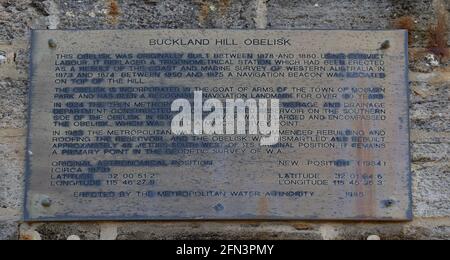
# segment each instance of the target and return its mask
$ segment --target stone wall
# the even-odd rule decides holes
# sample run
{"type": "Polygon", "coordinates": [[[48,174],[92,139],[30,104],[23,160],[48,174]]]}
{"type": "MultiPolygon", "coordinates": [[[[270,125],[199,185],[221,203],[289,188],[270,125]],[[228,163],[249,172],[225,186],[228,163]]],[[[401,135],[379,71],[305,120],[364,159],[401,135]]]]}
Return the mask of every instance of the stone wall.
{"type": "Polygon", "coordinates": [[[450,2],[446,0],[344,0],[338,1],[316,0],[85,0],[81,1],[45,0],[0,0],[0,239],[197,239],[364,239],[374,234],[384,239],[450,239],[450,165],[449,161],[450,145],[450,71],[446,46],[442,46],[448,39],[448,13],[450,9],[450,2]],[[400,28],[410,30],[411,38],[410,58],[411,121],[413,168],[414,221],[405,223],[331,222],[260,222],[256,221],[210,222],[66,223],[21,223],[26,132],[29,48],[30,29],[113,29],[192,28],[279,29],[385,29],[400,28]],[[437,30],[429,30],[436,24],[440,24],[437,34],[429,33],[437,30]]]}

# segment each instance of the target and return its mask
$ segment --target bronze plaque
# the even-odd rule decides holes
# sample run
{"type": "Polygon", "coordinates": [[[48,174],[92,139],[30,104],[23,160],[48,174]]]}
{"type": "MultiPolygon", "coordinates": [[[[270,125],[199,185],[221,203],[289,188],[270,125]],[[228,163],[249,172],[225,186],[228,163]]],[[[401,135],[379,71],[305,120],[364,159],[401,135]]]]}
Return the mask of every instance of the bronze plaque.
{"type": "Polygon", "coordinates": [[[28,221],[194,219],[274,219],[407,220],[412,218],[409,141],[407,35],[405,31],[327,31],[269,30],[265,31],[229,30],[109,30],[105,31],[33,31],[32,51],[29,137],[24,218],[28,221]]]}

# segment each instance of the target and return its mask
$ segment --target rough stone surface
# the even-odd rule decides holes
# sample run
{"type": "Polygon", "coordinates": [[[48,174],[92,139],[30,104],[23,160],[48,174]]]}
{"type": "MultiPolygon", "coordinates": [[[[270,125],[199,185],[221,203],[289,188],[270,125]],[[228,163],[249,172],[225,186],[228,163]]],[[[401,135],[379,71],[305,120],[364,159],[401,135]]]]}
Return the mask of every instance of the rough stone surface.
{"type": "Polygon", "coordinates": [[[226,0],[207,1],[197,0],[147,1],[103,1],[90,0],[83,1],[83,5],[73,1],[65,1],[59,8],[61,16],[59,27],[69,29],[100,29],[121,28],[125,29],[162,28],[183,28],[187,29],[194,28],[251,28],[255,26],[253,24],[254,12],[253,0],[234,1],[226,0]]]}
{"type": "Polygon", "coordinates": [[[450,239],[450,167],[449,160],[450,138],[450,103],[449,99],[450,77],[449,63],[444,59],[432,56],[427,49],[430,26],[436,23],[438,12],[450,10],[450,1],[440,0],[363,0],[359,1],[289,0],[89,0],[82,1],[56,0],[0,0],[0,239],[17,239],[20,231],[20,239],[66,239],[72,236],[82,239],[256,239],[366,239],[371,236],[377,236],[383,239],[450,239]],[[29,39],[31,29],[136,29],[165,28],[302,29],[391,29],[396,27],[396,21],[403,17],[411,17],[414,22],[411,34],[410,64],[411,98],[411,136],[414,209],[415,221],[406,223],[268,222],[172,222],[108,223],[49,223],[21,224],[19,229],[23,196],[23,184],[28,83],[29,39]]]}
{"type": "MultiPolygon", "coordinates": [[[[18,230],[18,225],[16,222],[12,221],[1,221],[0,219],[0,240],[17,240],[18,238],[19,231],[18,230]]],[[[1,210],[0,212],[1,214],[1,210]]]]}
{"type": "Polygon", "coordinates": [[[304,226],[299,229],[293,226],[280,223],[249,223],[245,224],[227,223],[203,223],[198,222],[194,223],[183,223],[179,224],[175,223],[150,223],[145,225],[137,224],[131,224],[120,226],[118,230],[118,240],[131,240],[166,239],[168,240],[179,239],[187,240],[210,239],[244,240],[265,239],[302,239],[315,240],[322,239],[320,232],[312,227],[304,226]],[[170,230],[169,233],[164,231],[170,230]]]}
{"type": "Polygon", "coordinates": [[[433,0],[422,0],[418,1],[412,0],[368,0],[356,1],[348,0],[338,1],[316,0],[293,1],[289,0],[268,0],[268,12],[269,28],[286,29],[292,28],[311,29],[358,29],[362,30],[371,29],[392,29],[395,25],[398,18],[405,17],[412,17],[415,23],[414,25],[415,29],[413,33],[414,42],[413,46],[421,46],[425,44],[427,31],[433,19],[429,18],[434,16],[433,0]]]}
{"type": "Polygon", "coordinates": [[[24,155],[25,145],[25,131],[18,129],[0,129],[0,165],[1,169],[0,180],[0,221],[5,220],[18,220],[20,217],[20,211],[22,206],[23,190],[24,155]]]}
{"type": "Polygon", "coordinates": [[[447,161],[443,163],[419,163],[421,164],[414,163],[412,167],[413,177],[415,179],[413,189],[415,216],[430,217],[445,217],[450,215],[450,210],[449,206],[450,202],[450,188],[449,184],[450,176],[450,163],[447,161]]]}
{"type": "Polygon", "coordinates": [[[20,239],[29,240],[29,237],[24,237],[23,234],[28,234],[32,233],[37,232],[42,240],[66,240],[71,237],[78,236],[82,240],[96,240],[100,238],[100,228],[98,224],[80,223],[82,224],[55,223],[49,223],[45,224],[35,224],[29,225],[25,224],[21,226],[21,235],[20,239]]]}
{"type": "Polygon", "coordinates": [[[0,107],[2,108],[0,112],[0,128],[24,128],[26,125],[26,116],[27,94],[27,81],[19,81],[7,79],[5,80],[0,80],[0,107]]]}

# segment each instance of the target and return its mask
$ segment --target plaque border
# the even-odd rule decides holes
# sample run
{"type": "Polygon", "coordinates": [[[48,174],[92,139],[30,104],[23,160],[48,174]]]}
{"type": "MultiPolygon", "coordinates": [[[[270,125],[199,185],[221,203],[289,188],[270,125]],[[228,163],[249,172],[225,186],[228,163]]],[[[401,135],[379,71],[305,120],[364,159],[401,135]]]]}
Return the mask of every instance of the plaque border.
{"type": "Polygon", "coordinates": [[[368,29],[282,29],[199,29],[194,28],[184,29],[158,28],[152,29],[152,28],[147,29],[57,29],[53,30],[43,29],[31,29],[30,40],[28,77],[27,112],[27,123],[25,151],[24,184],[23,207],[22,221],[27,223],[40,222],[75,222],[112,221],[130,222],[129,221],[190,221],[207,221],[211,222],[218,221],[227,221],[232,222],[249,220],[254,221],[274,222],[279,221],[312,221],[351,222],[355,221],[372,222],[393,222],[393,223],[413,221],[414,217],[413,203],[414,205],[413,192],[412,159],[411,148],[411,120],[410,107],[411,103],[409,69],[409,42],[408,38],[409,34],[408,30],[398,29],[376,30],[368,29]],[[28,205],[32,171],[31,166],[31,158],[32,120],[32,104],[34,87],[33,80],[34,71],[33,62],[33,54],[36,46],[36,33],[41,31],[66,32],[122,31],[120,30],[133,31],[212,31],[221,32],[264,31],[268,32],[272,31],[283,32],[297,31],[315,32],[313,31],[354,32],[404,32],[405,67],[404,65],[405,75],[404,90],[407,97],[406,108],[407,126],[408,152],[407,193],[408,191],[407,199],[408,207],[405,212],[405,218],[394,219],[389,217],[376,218],[372,217],[368,218],[359,216],[346,218],[334,218],[304,217],[300,218],[290,217],[268,216],[265,218],[256,218],[248,216],[220,218],[214,218],[210,217],[200,218],[173,216],[142,216],[138,215],[130,216],[97,217],[78,215],[55,215],[51,217],[32,217],[30,213],[28,205]]]}

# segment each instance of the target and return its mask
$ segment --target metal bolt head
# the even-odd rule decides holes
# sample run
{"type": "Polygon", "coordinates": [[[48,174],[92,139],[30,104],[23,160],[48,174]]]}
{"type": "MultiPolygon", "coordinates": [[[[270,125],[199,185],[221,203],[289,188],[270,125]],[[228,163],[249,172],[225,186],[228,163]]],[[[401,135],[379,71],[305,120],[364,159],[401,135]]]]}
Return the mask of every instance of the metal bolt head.
{"type": "Polygon", "coordinates": [[[52,203],[52,202],[50,198],[45,198],[41,200],[41,205],[44,207],[50,207],[52,203]]]}
{"type": "Polygon", "coordinates": [[[215,210],[219,212],[224,210],[226,208],[221,204],[220,203],[215,206],[214,207],[215,210]]]}
{"type": "Polygon", "coordinates": [[[384,206],[388,208],[393,206],[395,203],[395,201],[391,199],[383,201],[384,206]]]}
{"type": "Polygon", "coordinates": [[[54,39],[50,39],[48,42],[49,47],[53,49],[57,47],[57,43],[56,42],[54,39]]]}
{"type": "Polygon", "coordinates": [[[389,40],[385,40],[387,41],[383,42],[380,48],[382,50],[386,50],[390,48],[391,46],[390,42],[389,40]]]}

